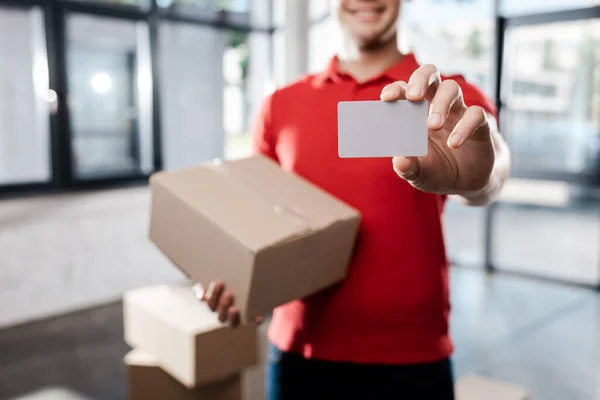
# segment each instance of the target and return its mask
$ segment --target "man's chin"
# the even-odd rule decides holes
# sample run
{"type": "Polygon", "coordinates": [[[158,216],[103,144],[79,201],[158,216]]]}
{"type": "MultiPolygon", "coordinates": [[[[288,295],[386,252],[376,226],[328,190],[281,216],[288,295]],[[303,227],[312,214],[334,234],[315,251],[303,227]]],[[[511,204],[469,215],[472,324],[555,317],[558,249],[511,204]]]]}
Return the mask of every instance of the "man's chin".
{"type": "Polygon", "coordinates": [[[384,46],[387,42],[380,34],[375,36],[366,36],[356,37],[356,41],[360,50],[363,51],[375,50],[384,46]]]}

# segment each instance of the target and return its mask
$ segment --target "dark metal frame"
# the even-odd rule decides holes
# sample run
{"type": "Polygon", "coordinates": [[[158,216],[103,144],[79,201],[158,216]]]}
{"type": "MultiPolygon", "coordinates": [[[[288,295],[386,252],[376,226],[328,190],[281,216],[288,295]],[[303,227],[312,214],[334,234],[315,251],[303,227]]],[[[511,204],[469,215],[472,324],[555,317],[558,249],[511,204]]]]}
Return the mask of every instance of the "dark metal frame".
{"type": "MultiPolygon", "coordinates": [[[[161,115],[159,26],[161,21],[171,21],[238,31],[264,33],[270,35],[276,30],[272,25],[264,26],[252,26],[244,15],[239,13],[210,10],[195,12],[190,16],[174,10],[159,8],[155,0],[151,0],[149,8],[134,6],[105,3],[82,2],[75,0],[0,0],[0,7],[27,9],[39,6],[44,12],[50,86],[57,94],[59,105],[58,112],[49,119],[50,126],[51,180],[44,182],[22,183],[0,185],[0,198],[30,196],[48,193],[88,190],[96,190],[115,187],[147,184],[149,176],[144,174],[137,174],[89,180],[77,179],[74,175],[72,159],[72,134],[69,111],[66,105],[68,89],[67,40],[67,15],[74,13],[134,21],[146,21],[149,29],[151,62],[153,89],[153,166],[156,171],[163,169],[161,115]]],[[[273,0],[268,0],[271,7],[273,0]]],[[[268,21],[272,22],[271,14],[268,21]]]]}

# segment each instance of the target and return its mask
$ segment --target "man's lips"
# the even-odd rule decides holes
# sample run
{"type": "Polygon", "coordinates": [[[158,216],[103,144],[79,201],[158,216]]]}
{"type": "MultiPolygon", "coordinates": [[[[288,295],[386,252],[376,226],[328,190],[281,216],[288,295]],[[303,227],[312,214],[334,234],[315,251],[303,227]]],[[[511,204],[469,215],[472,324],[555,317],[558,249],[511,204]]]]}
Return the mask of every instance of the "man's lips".
{"type": "Polygon", "coordinates": [[[374,22],[378,20],[383,13],[384,9],[380,8],[366,8],[362,9],[350,10],[351,15],[356,18],[362,22],[374,22]]]}

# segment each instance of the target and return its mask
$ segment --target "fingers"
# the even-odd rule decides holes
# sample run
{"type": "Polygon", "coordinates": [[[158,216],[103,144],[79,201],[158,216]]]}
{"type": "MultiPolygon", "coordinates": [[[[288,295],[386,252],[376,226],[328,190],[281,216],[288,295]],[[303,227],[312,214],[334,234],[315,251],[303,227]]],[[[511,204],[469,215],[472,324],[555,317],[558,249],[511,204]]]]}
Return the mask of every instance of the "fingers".
{"type": "Polygon", "coordinates": [[[232,327],[237,327],[240,323],[240,311],[238,307],[234,306],[233,306],[229,308],[228,317],[229,320],[232,327]]]}
{"type": "Polygon", "coordinates": [[[225,322],[228,320],[230,307],[232,307],[234,302],[234,297],[232,292],[228,291],[224,291],[218,303],[217,307],[215,311],[218,313],[218,318],[220,322],[225,322]]]}
{"type": "Polygon", "coordinates": [[[429,63],[418,68],[412,75],[408,83],[408,89],[406,92],[406,99],[412,101],[431,100],[434,96],[441,82],[441,77],[437,68],[429,63]]]}
{"type": "Polygon", "coordinates": [[[414,182],[419,178],[420,166],[418,158],[414,157],[401,157],[393,157],[392,161],[394,170],[400,177],[408,181],[414,182]]]}
{"type": "Polygon", "coordinates": [[[385,86],[382,91],[380,97],[382,101],[389,101],[406,100],[405,92],[408,86],[406,82],[402,81],[398,81],[392,83],[385,86]]]}
{"type": "Polygon", "coordinates": [[[454,128],[448,139],[448,146],[455,149],[461,146],[470,138],[479,133],[483,139],[491,138],[488,119],[486,114],[482,107],[474,106],[468,108],[461,119],[454,128]]]}
{"type": "Polygon", "coordinates": [[[207,290],[204,295],[204,297],[209,307],[212,311],[216,311],[222,294],[224,290],[224,286],[223,282],[217,281],[212,281],[209,285],[207,290]]]}
{"type": "MultiPolygon", "coordinates": [[[[234,305],[235,301],[234,293],[226,289],[224,283],[219,281],[215,281],[210,283],[207,290],[205,291],[200,283],[193,286],[193,289],[197,298],[202,301],[206,301],[210,309],[218,314],[218,320],[222,323],[229,322],[232,327],[236,327],[241,323],[240,308],[234,305]]],[[[258,325],[264,321],[263,317],[257,317],[253,322],[258,325]]]]}
{"type": "Polygon", "coordinates": [[[430,115],[428,121],[428,125],[429,129],[438,130],[444,127],[450,111],[455,110],[459,110],[464,107],[464,103],[460,86],[453,80],[447,80],[440,84],[431,102],[430,109],[430,115]]]}

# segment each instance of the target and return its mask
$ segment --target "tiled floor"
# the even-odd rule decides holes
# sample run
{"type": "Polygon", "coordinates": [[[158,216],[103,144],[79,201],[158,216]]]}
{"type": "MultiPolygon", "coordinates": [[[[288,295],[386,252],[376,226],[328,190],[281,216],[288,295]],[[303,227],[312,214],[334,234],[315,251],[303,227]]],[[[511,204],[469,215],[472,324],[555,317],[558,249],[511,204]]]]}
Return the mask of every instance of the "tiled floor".
{"type": "MultiPolygon", "coordinates": [[[[600,294],[588,290],[528,280],[512,276],[499,275],[489,278],[480,271],[456,268],[452,272],[453,310],[452,328],[456,346],[455,361],[457,377],[474,372],[523,385],[531,390],[533,400],[600,400],[600,294]]],[[[120,303],[97,309],[5,331],[0,333],[0,400],[121,400],[126,398],[126,391],[122,358],[129,348],[123,343],[120,303]]]]}

